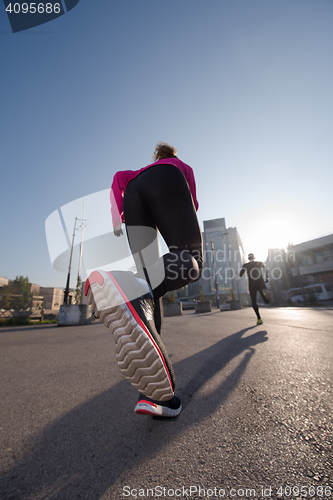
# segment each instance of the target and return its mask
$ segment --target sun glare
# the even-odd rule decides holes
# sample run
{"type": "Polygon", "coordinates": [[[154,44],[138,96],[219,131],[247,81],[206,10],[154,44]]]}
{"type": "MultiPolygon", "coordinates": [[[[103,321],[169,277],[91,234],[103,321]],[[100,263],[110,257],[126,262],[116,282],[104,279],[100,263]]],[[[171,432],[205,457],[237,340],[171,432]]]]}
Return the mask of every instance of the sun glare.
{"type": "Polygon", "coordinates": [[[262,261],[266,260],[268,254],[268,250],[274,248],[283,249],[287,249],[288,244],[298,242],[302,239],[302,233],[290,216],[280,215],[269,216],[269,213],[257,219],[258,224],[254,227],[248,227],[247,235],[244,230],[244,238],[240,233],[246,255],[251,252],[255,255],[256,259],[262,261]]]}

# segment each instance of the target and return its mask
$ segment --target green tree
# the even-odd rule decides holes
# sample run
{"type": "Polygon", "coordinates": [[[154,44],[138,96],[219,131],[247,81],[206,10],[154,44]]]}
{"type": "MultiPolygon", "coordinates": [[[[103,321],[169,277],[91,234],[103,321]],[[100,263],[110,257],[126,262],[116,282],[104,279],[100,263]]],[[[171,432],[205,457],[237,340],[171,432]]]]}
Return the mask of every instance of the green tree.
{"type": "Polygon", "coordinates": [[[31,286],[28,277],[24,278],[23,276],[17,276],[14,281],[11,282],[3,288],[2,293],[3,298],[2,301],[2,308],[7,309],[24,310],[28,308],[31,303],[31,291],[30,293],[31,286]]]}
{"type": "Polygon", "coordinates": [[[0,302],[0,308],[3,309],[7,310],[11,309],[12,298],[8,290],[8,285],[7,285],[3,287],[2,287],[1,291],[0,302]]]}
{"type": "Polygon", "coordinates": [[[82,282],[80,276],[78,276],[77,281],[76,289],[75,294],[75,302],[76,304],[80,304],[81,303],[82,295],[82,282]]]}

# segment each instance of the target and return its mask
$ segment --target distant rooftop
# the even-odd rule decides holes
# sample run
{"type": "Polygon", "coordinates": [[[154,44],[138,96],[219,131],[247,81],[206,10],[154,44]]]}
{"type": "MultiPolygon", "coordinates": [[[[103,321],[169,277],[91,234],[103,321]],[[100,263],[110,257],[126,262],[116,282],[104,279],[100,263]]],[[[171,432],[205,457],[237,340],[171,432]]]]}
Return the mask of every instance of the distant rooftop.
{"type": "Polygon", "coordinates": [[[326,246],[329,247],[333,246],[333,234],[331,234],[326,236],[315,239],[308,241],[295,245],[293,245],[293,249],[297,252],[307,251],[312,250],[326,246]]]}

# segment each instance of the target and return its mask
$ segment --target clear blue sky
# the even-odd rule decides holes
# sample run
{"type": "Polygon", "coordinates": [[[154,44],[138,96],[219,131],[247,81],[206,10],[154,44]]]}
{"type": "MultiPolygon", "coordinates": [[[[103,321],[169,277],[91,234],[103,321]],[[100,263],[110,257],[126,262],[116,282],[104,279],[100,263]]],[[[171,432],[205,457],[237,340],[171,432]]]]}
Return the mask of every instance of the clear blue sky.
{"type": "Polygon", "coordinates": [[[0,275],[13,279],[18,275],[28,276],[30,281],[45,286],[66,286],[66,275],[52,269],[45,236],[45,221],[52,212],[73,200],[109,188],[116,170],[137,169],[149,163],[156,143],[164,140],[176,146],[181,159],[192,166],[196,175],[200,225],[207,219],[225,217],[227,226],[237,227],[247,253],[253,251],[260,260],[265,260],[269,247],[283,247],[333,232],[332,212],[333,160],[332,126],[333,122],[333,2],[329,0],[150,0],[95,1],[81,0],[74,9],[57,20],[13,35],[3,5],[0,5],[1,103],[0,275]]]}

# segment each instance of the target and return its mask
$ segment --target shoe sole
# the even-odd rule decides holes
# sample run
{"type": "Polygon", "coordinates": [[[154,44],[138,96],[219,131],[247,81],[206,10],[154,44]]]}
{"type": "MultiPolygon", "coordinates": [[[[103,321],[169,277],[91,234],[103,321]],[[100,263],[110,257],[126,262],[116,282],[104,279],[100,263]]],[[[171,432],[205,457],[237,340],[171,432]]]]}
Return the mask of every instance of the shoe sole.
{"type": "Polygon", "coordinates": [[[124,292],[111,274],[103,271],[94,271],[87,279],[85,290],[88,302],[92,307],[92,313],[112,332],[116,346],[116,359],[121,372],[134,388],[149,398],[159,401],[165,401],[171,399],[174,394],[170,375],[163,356],[156,341],[140,318],[132,305],[128,300],[124,292]]]}
{"type": "Polygon", "coordinates": [[[136,414],[156,416],[169,417],[174,417],[179,415],[182,409],[182,406],[176,409],[171,409],[167,407],[143,400],[138,402],[134,410],[136,414]]]}

